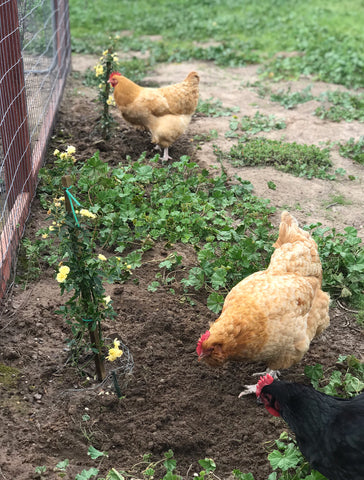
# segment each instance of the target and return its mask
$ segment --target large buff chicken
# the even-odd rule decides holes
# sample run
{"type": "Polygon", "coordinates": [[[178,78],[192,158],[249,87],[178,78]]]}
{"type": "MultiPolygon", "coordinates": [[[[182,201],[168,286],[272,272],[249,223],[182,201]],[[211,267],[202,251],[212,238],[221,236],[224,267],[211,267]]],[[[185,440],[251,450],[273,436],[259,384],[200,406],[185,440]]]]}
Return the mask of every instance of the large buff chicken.
{"type": "Polygon", "coordinates": [[[197,107],[199,95],[199,75],[195,72],[190,72],[188,76],[180,83],[158,88],[146,88],[140,86],[118,73],[112,73],[108,81],[114,88],[114,99],[125,121],[137,128],[147,129],[151,134],[153,143],[164,148],[163,161],[170,159],[168,151],[169,147],[181,135],[185,132],[197,107]]]}
{"type": "MultiPolygon", "coordinates": [[[[200,338],[196,349],[199,357],[212,366],[219,366],[230,360],[263,362],[268,366],[268,371],[274,375],[278,369],[285,369],[300,361],[309,348],[311,340],[329,326],[329,295],[321,290],[322,276],[322,268],[318,253],[317,245],[309,233],[300,229],[295,218],[285,211],[281,215],[278,241],[274,244],[275,249],[267,269],[250,275],[237,284],[226,297],[221,315],[200,338]]],[[[256,385],[249,385],[240,395],[255,392],[256,385]]]]}

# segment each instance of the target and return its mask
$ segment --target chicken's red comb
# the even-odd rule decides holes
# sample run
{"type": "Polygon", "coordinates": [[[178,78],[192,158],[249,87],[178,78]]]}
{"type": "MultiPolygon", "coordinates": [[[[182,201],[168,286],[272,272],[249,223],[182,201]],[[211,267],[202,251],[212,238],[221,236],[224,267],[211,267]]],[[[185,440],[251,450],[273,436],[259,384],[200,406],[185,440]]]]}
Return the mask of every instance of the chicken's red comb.
{"type": "Polygon", "coordinates": [[[266,374],[263,378],[263,375],[259,380],[256,387],[256,394],[257,398],[259,398],[261,393],[262,388],[267,385],[271,384],[274,380],[274,379],[270,374],[266,374]]]}
{"type": "Polygon", "coordinates": [[[109,81],[112,77],[117,76],[122,76],[121,73],[117,72],[112,72],[109,77],[109,81]]]}
{"type": "Polygon", "coordinates": [[[210,332],[208,329],[200,338],[198,341],[196,349],[197,354],[200,356],[202,353],[202,344],[205,340],[209,338],[210,334],[210,332]]]}

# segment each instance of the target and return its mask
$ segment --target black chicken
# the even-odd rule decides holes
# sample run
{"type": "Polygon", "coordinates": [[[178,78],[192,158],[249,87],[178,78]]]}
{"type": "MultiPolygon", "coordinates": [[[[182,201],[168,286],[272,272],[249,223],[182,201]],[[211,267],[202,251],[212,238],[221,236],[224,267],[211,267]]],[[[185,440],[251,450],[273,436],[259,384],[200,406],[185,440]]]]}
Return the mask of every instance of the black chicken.
{"type": "Polygon", "coordinates": [[[364,480],[364,393],[352,398],[344,399],[330,396],[317,391],[313,388],[305,385],[274,380],[269,374],[259,380],[256,389],[257,398],[261,400],[268,411],[275,416],[280,416],[284,419],[295,434],[299,448],[312,467],[330,480],[364,480]]]}

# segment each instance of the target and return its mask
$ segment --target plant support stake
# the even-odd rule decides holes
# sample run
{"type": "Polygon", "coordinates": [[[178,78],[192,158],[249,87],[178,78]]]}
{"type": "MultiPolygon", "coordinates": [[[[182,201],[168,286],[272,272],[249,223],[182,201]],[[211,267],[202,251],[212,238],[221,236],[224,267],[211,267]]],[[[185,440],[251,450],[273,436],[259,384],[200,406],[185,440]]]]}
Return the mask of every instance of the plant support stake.
{"type": "MultiPolygon", "coordinates": [[[[106,375],[104,361],[103,357],[101,353],[100,341],[101,333],[101,326],[97,325],[95,326],[93,321],[87,321],[87,325],[90,337],[91,346],[95,349],[94,354],[95,366],[97,377],[100,382],[104,380],[106,375]]],[[[73,201],[73,195],[65,195],[65,207],[68,214],[72,216],[75,215],[73,206],[71,202],[73,201]]],[[[68,175],[62,177],[62,184],[66,191],[70,188],[72,184],[71,177],[68,175]]],[[[86,303],[92,301],[92,296],[90,292],[82,292],[81,295],[82,301],[86,303]]]]}

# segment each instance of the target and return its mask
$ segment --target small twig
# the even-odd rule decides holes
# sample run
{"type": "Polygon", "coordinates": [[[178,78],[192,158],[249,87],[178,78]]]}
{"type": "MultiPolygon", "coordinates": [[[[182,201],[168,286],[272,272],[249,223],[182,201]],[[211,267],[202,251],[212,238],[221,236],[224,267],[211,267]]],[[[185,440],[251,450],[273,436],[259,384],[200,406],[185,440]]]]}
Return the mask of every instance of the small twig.
{"type": "Polygon", "coordinates": [[[359,312],[360,311],[354,310],[349,309],[345,306],[338,300],[337,299],[337,304],[338,304],[340,308],[350,313],[358,314],[359,312]]]}
{"type": "Polygon", "coordinates": [[[328,209],[334,206],[339,204],[339,202],[335,202],[331,204],[330,203],[327,207],[326,205],[326,209],[328,209]]]}
{"type": "Polygon", "coordinates": [[[192,465],[191,463],[186,473],[186,480],[188,480],[188,476],[190,471],[191,471],[192,467],[192,465]]]}

